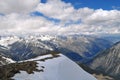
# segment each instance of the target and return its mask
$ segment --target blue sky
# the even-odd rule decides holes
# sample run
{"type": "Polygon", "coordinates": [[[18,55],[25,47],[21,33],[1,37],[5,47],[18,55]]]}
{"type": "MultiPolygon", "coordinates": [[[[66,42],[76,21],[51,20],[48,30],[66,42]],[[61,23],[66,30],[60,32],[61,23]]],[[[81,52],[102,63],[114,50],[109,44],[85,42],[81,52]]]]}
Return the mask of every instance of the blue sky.
{"type": "Polygon", "coordinates": [[[97,9],[101,8],[105,10],[109,10],[113,9],[113,6],[118,7],[120,6],[120,0],[62,0],[68,3],[71,3],[76,9],[84,7],[89,7],[90,8],[97,9]]]}
{"type": "MultiPolygon", "coordinates": [[[[71,3],[74,7],[76,9],[78,9],[83,7],[87,7],[95,9],[100,9],[101,8],[105,10],[111,10],[115,8],[116,9],[120,10],[120,6],[119,8],[120,4],[120,0],[61,0],[67,3],[71,3]]],[[[46,0],[41,0],[41,2],[45,3],[48,1],[46,0]]]]}

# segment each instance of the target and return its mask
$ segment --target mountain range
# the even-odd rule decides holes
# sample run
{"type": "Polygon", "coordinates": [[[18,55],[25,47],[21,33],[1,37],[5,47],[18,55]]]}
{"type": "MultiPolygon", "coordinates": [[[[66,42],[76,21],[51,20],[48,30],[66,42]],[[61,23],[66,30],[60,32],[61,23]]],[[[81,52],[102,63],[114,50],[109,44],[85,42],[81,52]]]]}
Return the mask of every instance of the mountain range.
{"type": "Polygon", "coordinates": [[[90,61],[99,51],[102,51],[108,48],[112,45],[112,42],[108,41],[104,39],[88,36],[81,35],[77,35],[61,36],[56,36],[42,35],[32,36],[30,35],[25,37],[13,36],[7,36],[1,37],[0,42],[0,52],[5,56],[7,56],[16,61],[24,60],[32,58],[39,56],[43,54],[46,54],[50,52],[51,51],[55,51],[60,52],[68,57],[73,60],[77,62],[78,61],[82,61],[80,62],[86,63],[90,61]]]}

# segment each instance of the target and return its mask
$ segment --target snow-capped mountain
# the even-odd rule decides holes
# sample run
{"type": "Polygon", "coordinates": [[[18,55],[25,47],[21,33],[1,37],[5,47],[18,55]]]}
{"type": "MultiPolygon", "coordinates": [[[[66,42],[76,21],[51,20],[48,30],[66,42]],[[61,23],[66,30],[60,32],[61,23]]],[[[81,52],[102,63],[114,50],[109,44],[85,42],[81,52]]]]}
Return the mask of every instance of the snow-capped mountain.
{"type": "Polygon", "coordinates": [[[62,53],[70,58],[75,61],[79,61],[86,62],[93,58],[98,52],[103,50],[111,46],[111,42],[107,41],[103,39],[87,36],[81,35],[77,35],[59,36],[42,35],[28,35],[24,36],[7,36],[1,37],[0,44],[1,45],[8,49],[8,50],[10,54],[7,54],[7,56],[9,55],[13,59],[18,61],[21,60],[29,59],[40,55],[48,53],[50,51],[57,51],[62,53]],[[107,43],[104,43],[105,42],[107,43]]]}
{"type": "MultiPolygon", "coordinates": [[[[5,56],[6,55],[17,61],[31,58],[44,54],[52,50],[53,49],[49,46],[45,44],[38,40],[43,40],[43,38],[41,39],[37,38],[33,38],[32,36],[27,37],[29,36],[25,37],[12,36],[8,37],[10,36],[1,38],[0,42],[1,46],[4,46],[4,48],[7,48],[1,51],[6,51],[8,50],[9,51],[9,55],[7,51],[6,53],[4,52],[5,56]]],[[[44,40],[47,40],[47,38],[45,39],[44,37],[44,40]]]]}
{"type": "Polygon", "coordinates": [[[116,80],[120,80],[120,42],[119,42],[115,44],[110,48],[101,53],[97,56],[95,58],[91,64],[91,68],[100,72],[107,74],[116,78],[116,80]]]}
{"type": "Polygon", "coordinates": [[[9,47],[9,45],[14,43],[15,42],[20,40],[20,38],[16,36],[8,36],[6,37],[1,37],[0,41],[0,45],[4,46],[5,47],[9,47]]]}
{"type": "Polygon", "coordinates": [[[97,80],[97,79],[93,77],[93,76],[86,72],[74,62],[69,59],[63,55],[61,54],[53,54],[55,55],[47,54],[49,55],[40,56],[34,59],[29,60],[22,62],[11,64],[1,67],[0,68],[0,79],[7,80],[7,79],[22,80],[97,80]],[[9,69],[8,67],[9,65],[9,69]]]}
{"type": "Polygon", "coordinates": [[[33,36],[20,37],[16,36],[11,36],[1,37],[0,41],[0,45],[1,45],[8,48],[11,46],[9,45],[15,44],[13,43],[18,42],[31,43],[29,42],[34,43],[31,45],[38,46],[36,47],[41,46],[42,49],[43,47],[48,49],[52,49],[48,47],[42,43],[38,42],[38,39],[42,41],[50,40],[53,38],[51,36],[45,35],[46,36],[40,35],[39,37],[33,36]]]}

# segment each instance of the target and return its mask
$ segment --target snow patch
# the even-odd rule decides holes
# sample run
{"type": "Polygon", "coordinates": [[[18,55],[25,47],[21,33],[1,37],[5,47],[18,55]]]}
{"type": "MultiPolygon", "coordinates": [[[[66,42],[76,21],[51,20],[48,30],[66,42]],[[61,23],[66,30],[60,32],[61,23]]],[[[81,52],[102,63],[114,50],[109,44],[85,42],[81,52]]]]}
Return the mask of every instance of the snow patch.
{"type": "Polygon", "coordinates": [[[6,60],[6,62],[11,63],[15,63],[15,61],[11,60],[13,59],[7,58],[2,56],[2,58],[6,60]]]}
{"type": "Polygon", "coordinates": [[[69,59],[66,57],[62,55],[60,55],[60,57],[55,58],[44,61],[46,62],[39,61],[40,60],[38,59],[43,59],[47,57],[51,57],[51,55],[44,55],[46,56],[38,57],[35,59],[30,59],[32,60],[39,60],[37,61],[36,61],[38,64],[37,63],[38,67],[36,67],[40,70],[42,65],[43,67],[44,65],[43,72],[34,72],[33,74],[29,74],[24,71],[19,71],[21,72],[14,75],[16,76],[12,77],[12,79],[19,80],[97,80],[97,79],[93,77],[93,76],[86,72],[81,68],[74,62],[69,59]]]}

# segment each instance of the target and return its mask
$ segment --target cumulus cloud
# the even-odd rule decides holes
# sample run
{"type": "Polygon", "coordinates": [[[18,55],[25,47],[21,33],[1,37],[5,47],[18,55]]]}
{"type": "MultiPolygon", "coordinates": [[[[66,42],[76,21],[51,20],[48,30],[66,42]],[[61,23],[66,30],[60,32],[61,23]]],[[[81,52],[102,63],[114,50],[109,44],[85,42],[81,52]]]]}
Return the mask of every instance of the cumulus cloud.
{"type": "Polygon", "coordinates": [[[13,13],[28,13],[34,9],[39,3],[39,0],[0,0],[0,13],[4,14],[13,13]]]}
{"type": "Polygon", "coordinates": [[[23,15],[12,13],[14,14],[5,15],[7,16],[1,16],[0,19],[0,30],[2,31],[6,31],[15,32],[13,31],[18,32],[26,31],[33,32],[31,31],[36,32],[43,32],[56,30],[58,27],[59,26],[55,27],[56,25],[53,23],[49,21],[42,17],[32,17],[28,15],[23,15]]]}
{"type": "Polygon", "coordinates": [[[54,19],[59,19],[61,20],[61,24],[59,25],[63,26],[67,23],[69,23],[73,22],[73,23],[77,21],[81,23],[77,24],[70,24],[66,26],[68,27],[63,28],[62,27],[60,31],[63,32],[61,31],[68,32],[81,32],[86,33],[84,32],[91,33],[119,33],[120,31],[119,32],[120,26],[120,11],[118,10],[108,10],[98,9],[96,10],[85,7],[84,8],[74,9],[74,7],[69,3],[62,2],[61,0],[48,0],[48,2],[46,3],[41,3],[37,6],[36,10],[40,12],[49,17],[56,18],[54,19]]]}
{"type": "Polygon", "coordinates": [[[107,10],[99,9],[95,10],[87,7],[76,9],[70,3],[66,3],[60,0],[47,0],[47,2],[46,3],[42,3],[38,1],[40,0],[23,0],[25,1],[17,0],[13,0],[13,2],[10,2],[10,0],[1,0],[2,2],[0,5],[1,7],[2,5],[3,9],[0,7],[0,13],[6,14],[3,16],[4,15],[0,15],[0,31],[19,32],[24,32],[22,31],[31,32],[36,32],[47,33],[60,34],[75,33],[90,34],[109,33],[120,33],[120,11],[118,10],[107,10]],[[29,13],[32,11],[37,11],[41,13],[46,16],[46,17],[55,19],[59,19],[61,21],[57,24],[56,25],[56,21],[51,21],[42,16],[32,16],[28,14],[20,14],[23,13],[29,13]],[[19,4],[16,3],[19,2],[19,4]],[[24,4],[21,3],[24,2],[24,4]],[[17,4],[12,4],[15,3],[17,4]]]}
{"type": "Polygon", "coordinates": [[[62,20],[63,22],[68,21],[75,21],[80,20],[80,19],[89,15],[92,13],[93,13],[93,9],[90,9],[86,7],[85,8],[81,8],[78,10],[74,9],[74,8],[70,3],[66,3],[60,0],[47,0],[47,3],[43,4],[45,3],[41,3],[37,6],[36,11],[38,11],[49,17],[50,17],[62,20]]]}
{"type": "Polygon", "coordinates": [[[64,19],[65,21],[65,19],[69,20],[71,18],[71,14],[73,14],[75,10],[74,10],[73,6],[69,3],[65,3],[60,0],[47,0],[47,3],[43,4],[45,3],[41,3],[37,6],[36,11],[40,11],[41,12],[45,15],[53,18],[60,19],[64,19]]]}
{"type": "Polygon", "coordinates": [[[97,9],[99,10],[94,10],[94,13],[88,16],[87,18],[83,19],[85,23],[91,24],[95,24],[99,22],[100,23],[104,23],[108,21],[115,21],[115,22],[119,20],[120,16],[120,11],[116,10],[112,10],[108,11],[107,10],[97,9]]]}

